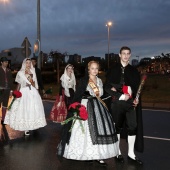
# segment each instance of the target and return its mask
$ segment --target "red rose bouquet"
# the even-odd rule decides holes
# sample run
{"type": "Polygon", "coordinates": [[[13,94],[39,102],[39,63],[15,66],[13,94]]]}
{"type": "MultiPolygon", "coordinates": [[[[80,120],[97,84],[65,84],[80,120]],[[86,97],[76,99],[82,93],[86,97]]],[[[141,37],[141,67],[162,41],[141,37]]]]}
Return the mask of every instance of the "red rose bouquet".
{"type": "Polygon", "coordinates": [[[84,129],[82,124],[82,120],[84,121],[88,119],[88,114],[85,106],[77,102],[76,102],[72,104],[71,104],[68,109],[68,110],[72,112],[74,116],[65,120],[66,121],[61,122],[62,125],[69,123],[68,122],[73,120],[73,121],[70,131],[71,131],[74,124],[75,124],[76,120],[79,120],[82,131],[84,134],[84,129]]]}
{"type": "Polygon", "coordinates": [[[13,99],[11,103],[8,108],[8,110],[10,110],[12,105],[16,98],[20,98],[22,95],[23,94],[19,91],[15,90],[14,92],[13,90],[12,96],[13,94],[13,99]]]}

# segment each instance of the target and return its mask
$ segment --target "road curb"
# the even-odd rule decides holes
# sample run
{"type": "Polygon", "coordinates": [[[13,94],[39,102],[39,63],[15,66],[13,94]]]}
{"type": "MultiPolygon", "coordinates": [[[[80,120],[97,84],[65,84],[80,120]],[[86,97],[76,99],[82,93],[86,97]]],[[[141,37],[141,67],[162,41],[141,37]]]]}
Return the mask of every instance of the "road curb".
{"type": "Polygon", "coordinates": [[[142,108],[148,108],[157,109],[170,110],[170,103],[148,103],[142,102],[142,108]]]}
{"type": "MultiPolygon", "coordinates": [[[[157,109],[170,110],[170,103],[156,103],[150,102],[152,103],[142,102],[142,108],[157,109]]],[[[41,98],[44,100],[48,100],[55,101],[56,100],[56,96],[50,96],[46,98],[41,98]]]]}

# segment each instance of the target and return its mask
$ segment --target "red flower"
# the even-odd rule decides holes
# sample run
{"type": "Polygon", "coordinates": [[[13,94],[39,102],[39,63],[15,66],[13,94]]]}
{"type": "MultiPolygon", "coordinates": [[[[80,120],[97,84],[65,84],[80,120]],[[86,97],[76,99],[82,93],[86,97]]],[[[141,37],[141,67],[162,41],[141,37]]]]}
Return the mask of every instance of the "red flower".
{"type": "Polygon", "coordinates": [[[84,127],[83,129],[82,119],[83,121],[88,119],[88,114],[85,106],[77,102],[74,103],[70,105],[68,111],[69,109],[72,113],[73,111],[74,116],[69,118],[62,122],[61,123],[62,125],[66,124],[71,121],[73,121],[72,123],[71,130],[70,128],[69,133],[72,129],[74,125],[74,124],[76,121],[78,119],[80,123],[80,127],[81,127],[83,134],[84,132],[84,127]]]}
{"type": "Polygon", "coordinates": [[[81,103],[76,102],[72,103],[69,107],[68,110],[72,108],[75,109],[76,109],[77,106],[82,104],[79,104],[81,103]]]}
{"type": "Polygon", "coordinates": [[[15,90],[14,92],[13,90],[13,94],[14,98],[20,98],[22,95],[23,94],[19,91],[15,90]]]}
{"type": "Polygon", "coordinates": [[[14,92],[13,90],[13,95],[14,97],[11,103],[8,108],[8,110],[10,110],[12,105],[16,98],[20,98],[22,95],[23,94],[19,91],[15,90],[14,92]]]}
{"type": "Polygon", "coordinates": [[[88,118],[88,114],[85,106],[77,102],[74,103],[69,106],[69,110],[70,110],[74,113],[76,114],[77,118],[79,118],[83,120],[87,120],[88,118]]]}
{"type": "Polygon", "coordinates": [[[83,106],[82,105],[79,109],[79,115],[82,120],[87,120],[88,118],[88,114],[86,108],[83,106]]]}

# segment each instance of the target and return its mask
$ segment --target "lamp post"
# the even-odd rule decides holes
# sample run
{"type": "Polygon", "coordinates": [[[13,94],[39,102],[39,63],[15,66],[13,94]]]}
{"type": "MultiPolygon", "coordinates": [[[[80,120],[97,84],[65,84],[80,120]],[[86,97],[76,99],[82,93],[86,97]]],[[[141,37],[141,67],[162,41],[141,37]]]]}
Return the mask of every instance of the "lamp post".
{"type": "Polygon", "coordinates": [[[41,50],[41,37],[40,22],[40,0],[37,0],[37,39],[39,42],[39,49],[38,60],[37,65],[40,70],[41,68],[41,52],[40,54],[41,50]]]}
{"type": "Polygon", "coordinates": [[[9,2],[9,0],[0,0],[0,2],[4,2],[4,4],[9,2]]]}
{"type": "Polygon", "coordinates": [[[109,55],[110,41],[110,27],[112,26],[112,22],[108,21],[110,22],[107,22],[106,26],[108,27],[108,69],[109,67],[109,58],[110,60],[109,56],[111,55],[109,55]]]}

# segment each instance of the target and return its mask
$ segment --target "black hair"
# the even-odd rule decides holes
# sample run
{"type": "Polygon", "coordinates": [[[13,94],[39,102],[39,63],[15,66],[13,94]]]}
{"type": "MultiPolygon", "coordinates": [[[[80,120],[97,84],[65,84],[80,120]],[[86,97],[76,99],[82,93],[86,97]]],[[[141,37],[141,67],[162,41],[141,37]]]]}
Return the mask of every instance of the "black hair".
{"type": "Polygon", "coordinates": [[[131,49],[129,47],[125,46],[124,46],[122,47],[121,47],[120,51],[120,55],[122,51],[125,50],[129,50],[131,54],[131,49]]]}
{"type": "Polygon", "coordinates": [[[37,61],[37,58],[33,57],[30,59],[33,60],[37,61]]]}

